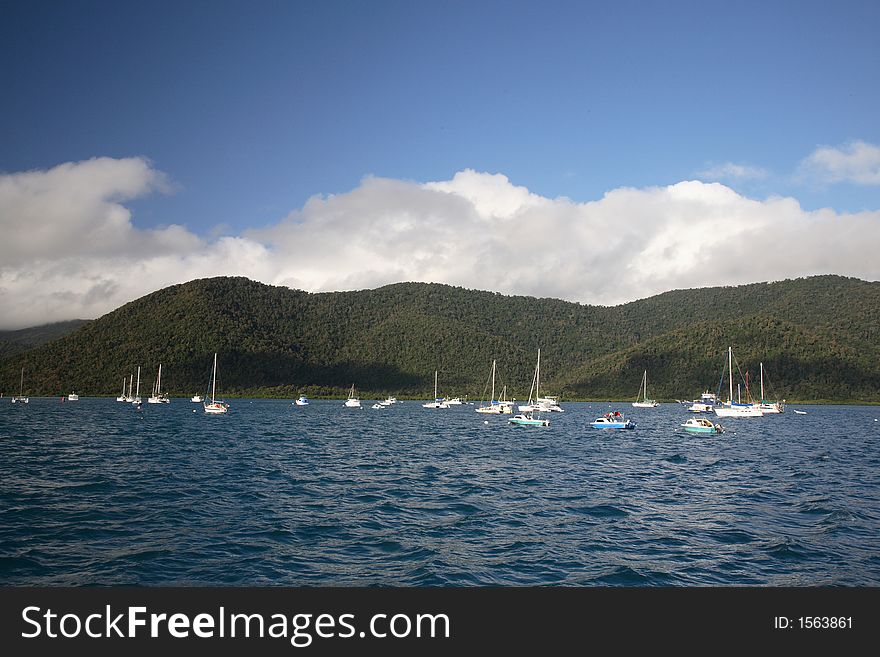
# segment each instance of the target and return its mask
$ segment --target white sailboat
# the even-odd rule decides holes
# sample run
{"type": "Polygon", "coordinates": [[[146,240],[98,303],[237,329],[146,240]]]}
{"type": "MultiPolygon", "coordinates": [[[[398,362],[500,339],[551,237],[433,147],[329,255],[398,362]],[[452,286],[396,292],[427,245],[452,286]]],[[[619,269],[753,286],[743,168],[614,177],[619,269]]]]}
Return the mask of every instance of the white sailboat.
{"type": "Polygon", "coordinates": [[[141,398],[139,394],[140,370],[140,366],[138,366],[137,373],[137,383],[134,397],[131,400],[131,404],[138,405],[142,403],[141,398]]]}
{"type": "Polygon", "coordinates": [[[444,399],[438,398],[438,373],[435,369],[434,386],[434,401],[423,404],[421,405],[425,408],[436,409],[447,409],[449,406],[444,399]]]}
{"type": "Polygon", "coordinates": [[[79,396],[75,391],[70,393],[67,397],[67,401],[79,401],[79,396]]]}
{"type": "Polygon", "coordinates": [[[128,395],[126,396],[124,401],[127,403],[131,403],[134,402],[133,388],[134,380],[134,376],[132,373],[129,378],[128,395]]]}
{"type": "Polygon", "coordinates": [[[639,390],[639,398],[641,401],[632,402],[632,406],[638,408],[654,408],[660,405],[654,400],[647,398],[647,371],[645,370],[642,383],[639,390]]]}
{"type": "Polygon", "coordinates": [[[126,400],[126,396],[125,392],[126,386],[126,379],[124,376],[123,381],[121,395],[116,398],[117,403],[118,402],[125,402],[126,400]]]}
{"type": "Polygon", "coordinates": [[[732,347],[729,347],[728,352],[729,384],[729,397],[727,405],[723,406],[716,406],[713,410],[718,417],[759,417],[763,416],[761,410],[749,404],[738,404],[733,401],[733,382],[732,359],[732,347]]]}
{"type": "Polygon", "coordinates": [[[229,406],[224,401],[216,399],[216,386],[217,364],[217,354],[215,351],[213,366],[210,402],[205,401],[203,405],[205,413],[210,414],[224,414],[228,412],[229,406]]]}
{"type": "Polygon", "coordinates": [[[151,404],[170,403],[170,399],[161,393],[161,379],[162,365],[159,364],[158,372],[156,381],[154,384],[153,394],[146,400],[151,404]]]}
{"type": "MultiPolygon", "coordinates": [[[[536,416],[536,412],[533,410],[527,412],[518,414],[509,419],[509,423],[521,426],[549,426],[550,423],[548,419],[544,419],[536,416]]],[[[530,390],[528,403],[527,406],[534,408],[533,403],[533,399],[537,400],[539,396],[540,374],[540,349],[538,349],[537,356],[537,360],[535,372],[530,390]]]]}
{"type": "Polygon", "coordinates": [[[20,387],[20,391],[18,396],[12,396],[12,403],[14,404],[18,403],[27,404],[29,403],[29,398],[23,395],[23,377],[24,369],[23,366],[21,370],[20,387]]]}
{"type": "Polygon", "coordinates": [[[353,382],[348,398],[344,404],[345,407],[354,408],[360,408],[361,404],[360,400],[355,394],[355,385],[353,382]]]}
{"type": "Polygon", "coordinates": [[[763,414],[778,414],[784,412],[785,399],[781,402],[770,402],[765,400],[764,381],[764,374],[763,361],[760,364],[760,376],[761,400],[757,407],[761,410],[763,414]]]}
{"type": "MultiPolygon", "coordinates": [[[[475,408],[475,412],[486,414],[500,414],[503,412],[500,404],[495,399],[495,385],[496,361],[493,359],[490,377],[491,381],[491,392],[489,398],[489,403],[475,408]]],[[[487,382],[487,389],[488,387],[488,380],[487,382]]]]}

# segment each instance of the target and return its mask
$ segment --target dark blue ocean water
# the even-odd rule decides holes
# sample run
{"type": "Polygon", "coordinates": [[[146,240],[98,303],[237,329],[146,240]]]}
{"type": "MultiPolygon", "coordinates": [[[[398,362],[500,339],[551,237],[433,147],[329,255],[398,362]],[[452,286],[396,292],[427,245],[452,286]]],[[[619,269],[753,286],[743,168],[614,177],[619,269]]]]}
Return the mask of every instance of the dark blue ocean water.
{"type": "Polygon", "coordinates": [[[295,407],[285,400],[233,400],[228,416],[206,416],[199,405],[177,398],[168,406],[144,405],[141,411],[113,400],[85,398],[77,403],[35,398],[24,408],[0,399],[0,579],[2,585],[679,585],[880,585],[880,407],[808,406],[805,414],[722,421],[729,430],[721,436],[692,436],[678,429],[689,413],[673,403],[651,410],[615,405],[638,423],[634,431],[602,432],[587,424],[609,404],[568,404],[547,429],[508,426],[506,418],[480,416],[469,406],[432,411],[407,401],[381,411],[344,409],[340,400],[295,407]]]}

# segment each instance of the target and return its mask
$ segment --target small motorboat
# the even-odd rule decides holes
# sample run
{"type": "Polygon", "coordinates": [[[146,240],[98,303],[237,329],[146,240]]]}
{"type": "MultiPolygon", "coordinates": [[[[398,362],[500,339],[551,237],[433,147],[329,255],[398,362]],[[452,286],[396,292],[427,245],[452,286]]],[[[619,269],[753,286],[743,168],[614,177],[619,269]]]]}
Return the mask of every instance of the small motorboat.
{"type": "Polygon", "coordinates": [[[533,413],[524,413],[515,415],[508,420],[508,423],[521,426],[549,426],[550,422],[548,419],[538,418],[534,417],[533,413]]]}
{"type": "Polygon", "coordinates": [[[723,432],[723,428],[720,424],[714,423],[707,419],[702,417],[691,417],[682,426],[684,430],[692,433],[709,434],[719,434],[723,432]]]}
{"type": "Polygon", "coordinates": [[[606,413],[606,414],[598,418],[591,423],[592,427],[600,429],[634,429],[636,425],[631,420],[627,420],[621,412],[617,411],[606,413]]]}
{"type": "Polygon", "coordinates": [[[298,399],[293,403],[298,406],[304,406],[309,404],[309,401],[305,395],[300,395],[298,399]]]}

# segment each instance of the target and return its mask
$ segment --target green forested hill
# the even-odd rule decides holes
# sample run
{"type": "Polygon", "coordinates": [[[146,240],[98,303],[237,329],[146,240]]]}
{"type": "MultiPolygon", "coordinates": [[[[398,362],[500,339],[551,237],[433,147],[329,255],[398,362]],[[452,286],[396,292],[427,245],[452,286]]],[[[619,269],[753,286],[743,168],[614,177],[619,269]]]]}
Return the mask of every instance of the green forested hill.
{"type": "Polygon", "coordinates": [[[343,395],[353,382],[365,398],[389,393],[427,397],[433,394],[433,371],[439,368],[441,394],[480,397],[494,357],[498,360],[499,382],[509,385],[509,395],[526,398],[538,346],[542,349],[542,388],[565,398],[635,398],[644,368],[648,370],[650,396],[661,399],[690,398],[717,386],[730,344],[743,371],[756,380],[759,361],[764,363],[775,396],[805,400],[880,401],[880,284],[835,276],[823,276],[772,283],[675,291],[615,307],[588,306],[556,300],[514,297],[435,284],[402,283],[371,290],[317,294],[264,285],[242,278],[205,279],[166,288],[130,303],[62,338],[0,361],[0,389],[17,390],[20,367],[25,366],[25,393],[56,395],[75,389],[83,395],[118,394],[123,378],[142,366],[142,391],[150,389],[157,365],[163,363],[163,382],[172,394],[189,395],[205,389],[213,353],[219,353],[221,387],[225,395],[243,394],[293,396],[295,392],[343,395]]]}
{"type": "Polygon", "coordinates": [[[88,320],[71,320],[16,330],[8,330],[0,331],[0,359],[7,358],[59,338],[75,330],[88,322],[88,320]]]}

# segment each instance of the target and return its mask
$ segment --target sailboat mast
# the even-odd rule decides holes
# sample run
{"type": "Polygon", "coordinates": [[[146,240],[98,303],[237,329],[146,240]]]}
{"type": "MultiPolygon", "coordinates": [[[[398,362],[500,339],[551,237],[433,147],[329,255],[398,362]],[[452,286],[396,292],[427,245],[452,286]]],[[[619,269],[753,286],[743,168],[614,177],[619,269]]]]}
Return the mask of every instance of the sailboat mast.
{"type": "Polygon", "coordinates": [[[216,380],[217,358],[217,353],[215,352],[213,368],[212,383],[212,404],[215,403],[216,380]]]}
{"type": "Polygon", "coordinates": [[[492,387],[491,392],[490,403],[496,401],[494,400],[495,392],[495,380],[496,364],[496,360],[493,360],[492,373],[492,387]]]}
{"type": "Polygon", "coordinates": [[[139,365],[137,372],[137,381],[135,397],[139,396],[139,389],[140,371],[140,367],[139,365]]]}
{"type": "Polygon", "coordinates": [[[157,381],[157,387],[156,396],[160,396],[161,394],[161,363],[159,366],[157,381]]]}
{"type": "Polygon", "coordinates": [[[729,347],[729,399],[732,405],[734,399],[732,394],[733,386],[732,381],[733,383],[732,368],[732,347],[729,347]]]}
{"type": "Polygon", "coordinates": [[[438,372],[439,371],[435,370],[435,378],[434,393],[434,397],[435,401],[437,400],[438,384],[438,372]]]}
{"type": "Polygon", "coordinates": [[[763,364],[761,361],[760,366],[760,376],[761,398],[762,404],[765,398],[764,394],[763,371],[763,364]]]}
{"type": "Polygon", "coordinates": [[[539,390],[540,368],[540,347],[537,352],[536,378],[535,400],[537,404],[539,394],[539,390]]]}

